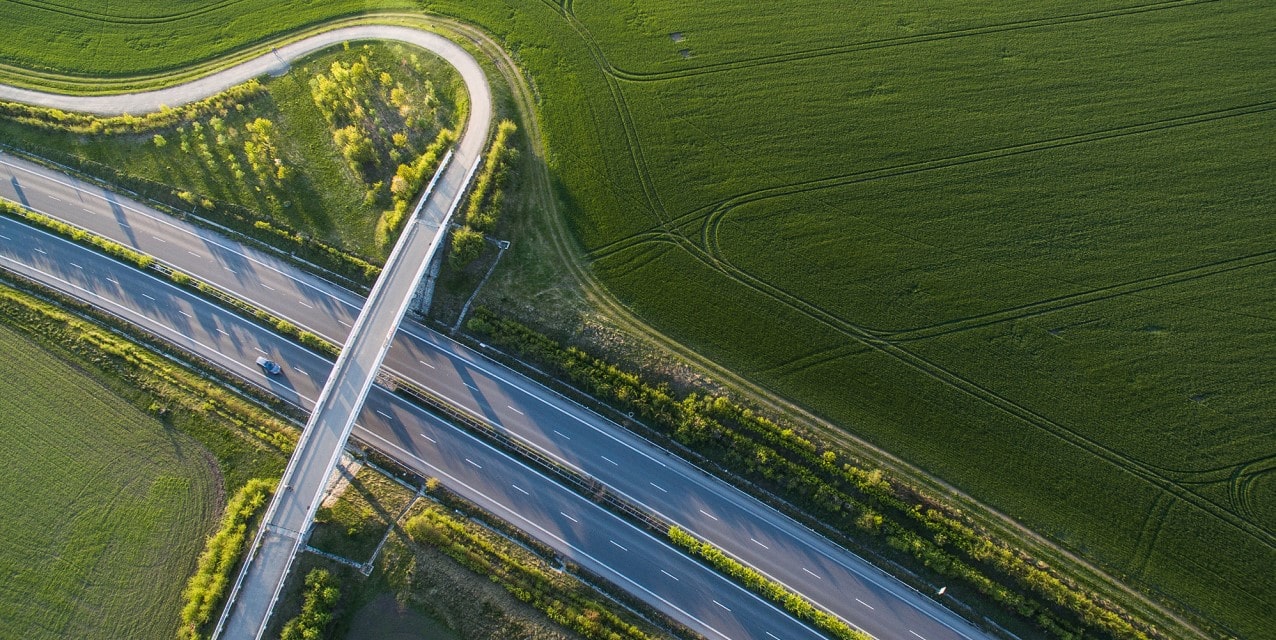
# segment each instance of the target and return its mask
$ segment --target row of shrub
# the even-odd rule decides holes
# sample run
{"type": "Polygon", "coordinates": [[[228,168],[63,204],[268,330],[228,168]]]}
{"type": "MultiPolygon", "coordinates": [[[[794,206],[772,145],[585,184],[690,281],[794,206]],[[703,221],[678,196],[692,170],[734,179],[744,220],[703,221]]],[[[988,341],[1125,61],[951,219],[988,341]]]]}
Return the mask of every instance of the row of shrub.
{"type": "Polygon", "coordinates": [[[719,549],[698,539],[676,526],[672,526],[667,535],[674,544],[703,559],[720,572],[742,584],[752,591],[778,604],[795,617],[808,622],[835,638],[846,640],[871,640],[871,636],[852,628],[835,616],[817,608],[802,597],[728,556],[719,549]]]}
{"type": "Polygon", "coordinates": [[[508,178],[509,168],[517,156],[518,149],[510,140],[518,128],[511,120],[502,120],[498,125],[493,141],[484,159],[483,168],[474,183],[463,218],[451,238],[451,259],[456,266],[468,265],[482,253],[485,234],[490,233],[496,226],[504,198],[504,185],[508,178]]]}
{"type": "Polygon", "coordinates": [[[115,242],[54,219],[6,200],[0,200],[0,213],[26,221],[82,244],[86,244],[116,258],[144,269],[152,265],[155,259],[115,242]]]}
{"type": "MultiPolygon", "coordinates": [[[[490,578],[520,600],[545,613],[552,620],[590,640],[644,640],[651,637],[637,627],[625,621],[611,611],[611,605],[596,600],[589,589],[579,583],[570,585],[567,577],[549,568],[540,560],[512,545],[498,545],[492,532],[475,524],[453,517],[443,506],[431,504],[404,523],[404,530],[412,541],[437,548],[466,567],[490,578]]],[[[430,482],[431,492],[438,494],[448,503],[457,500],[435,482],[430,482]]]]}
{"type": "Polygon", "coordinates": [[[242,556],[249,530],[249,523],[265,504],[273,489],[275,480],[255,479],[245,484],[230,501],[217,532],[209,538],[199,558],[195,574],[191,577],[183,593],[184,605],[181,612],[182,627],[178,631],[178,639],[202,639],[201,629],[209,622],[216,607],[222,600],[231,581],[230,575],[242,556]]]}
{"type": "Polygon", "coordinates": [[[1077,638],[1097,632],[1116,639],[1143,640],[1158,634],[1133,620],[1116,606],[1062,578],[1051,567],[998,539],[961,514],[916,489],[849,462],[844,453],[801,434],[794,427],[779,424],[726,397],[689,394],[678,400],[666,385],[652,385],[636,375],[574,347],[566,347],[522,325],[480,307],[466,325],[487,342],[513,352],[622,411],[629,412],[699,454],[772,491],[824,523],[855,539],[871,533],[881,551],[893,550],[940,575],[959,580],[1060,638],[1077,638]]]}
{"type": "Polygon", "coordinates": [[[265,89],[255,78],[246,82],[204,99],[175,108],[163,106],[157,111],[141,115],[100,116],[82,112],[68,112],[53,108],[40,107],[21,103],[0,101],[0,116],[31,126],[68,131],[73,133],[90,134],[139,133],[175,126],[180,123],[224,110],[262,93],[265,89]]]}
{"type": "Polygon", "coordinates": [[[38,163],[53,164],[59,169],[78,171],[100,182],[108,183],[115,189],[123,188],[166,207],[179,218],[198,207],[197,217],[250,237],[289,253],[292,257],[312,263],[357,285],[370,286],[380,274],[381,267],[363,258],[311,236],[299,233],[277,222],[268,221],[246,207],[212,200],[206,196],[175,190],[171,186],[132,175],[115,166],[104,164],[47,147],[37,147],[27,144],[28,149],[7,148],[16,155],[20,155],[38,163]]]}
{"type": "Polygon", "coordinates": [[[456,140],[457,132],[449,128],[440,131],[434,142],[413,162],[399,165],[392,180],[390,189],[393,205],[391,209],[384,211],[378,222],[375,238],[379,246],[388,247],[395,242],[409,213],[413,199],[419,192],[427,178],[432,178],[439,167],[447,150],[456,140]]]}
{"type": "Polygon", "coordinates": [[[340,347],[311,332],[303,330],[288,321],[241,300],[217,288],[180,271],[158,266],[153,257],[143,254],[109,239],[59,221],[21,206],[0,199],[0,212],[19,218],[79,243],[98,249],[105,253],[142,269],[154,267],[167,273],[170,280],[176,284],[194,290],[215,301],[230,303],[236,309],[274,328],[279,333],[293,338],[305,346],[334,358],[340,354],[340,347]]]}
{"type": "Polygon", "coordinates": [[[281,633],[280,640],[313,640],[325,637],[325,631],[333,617],[333,609],[340,598],[340,591],[335,580],[326,569],[314,569],[307,574],[304,580],[305,589],[302,608],[298,615],[285,624],[281,633]]]}

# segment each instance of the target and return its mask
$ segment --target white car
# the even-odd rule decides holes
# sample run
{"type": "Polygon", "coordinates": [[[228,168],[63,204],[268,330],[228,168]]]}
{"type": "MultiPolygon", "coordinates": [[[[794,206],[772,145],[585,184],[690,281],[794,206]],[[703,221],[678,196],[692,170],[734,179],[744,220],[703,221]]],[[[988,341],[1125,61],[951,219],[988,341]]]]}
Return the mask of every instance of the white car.
{"type": "Polygon", "coordinates": [[[261,356],[256,358],[256,364],[261,367],[266,374],[271,375],[279,375],[282,370],[281,366],[276,362],[265,357],[261,356]]]}

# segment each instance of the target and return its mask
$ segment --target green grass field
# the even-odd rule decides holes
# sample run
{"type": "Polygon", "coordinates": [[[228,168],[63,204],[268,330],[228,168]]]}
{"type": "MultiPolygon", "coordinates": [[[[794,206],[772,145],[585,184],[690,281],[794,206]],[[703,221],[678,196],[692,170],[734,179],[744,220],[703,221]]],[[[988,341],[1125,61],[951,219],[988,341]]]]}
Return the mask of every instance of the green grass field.
{"type": "Polygon", "coordinates": [[[0,472],[0,507],[6,515],[0,528],[0,571],[6,578],[0,592],[0,636],[18,638],[170,638],[177,627],[181,591],[220,508],[221,479],[214,459],[192,438],[168,428],[108,391],[92,378],[48,354],[8,328],[0,327],[0,343],[6,353],[0,364],[0,441],[8,457],[0,472]]]}
{"type": "MultiPolygon", "coordinates": [[[[961,1],[928,5],[824,0],[769,4],[729,0],[700,2],[433,0],[425,8],[474,21],[514,51],[535,82],[554,180],[579,244],[606,286],[654,327],[1001,510],[1224,634],[1269,639],[1276,624],[1276,437],[1272,430],[1276,320],[1272,312],[1276,190],[1270,150],[1276,145],[1275,5],[1265,0],[961,1]]],[[[111,27],[14,3],[13,16],[40,32],[0,52],[11,63],[69,73],[146,73],[180,66],[349,6],[309,7],[267,27],[194,33],[186,29],[207,18],[167,17],[150,31],[137,16],[178,14],[177,2],[155,2],[116,11],[137,39],[177,30],[175,52],[130,47],[111,27]],[[30,47],[75,32],[103,50],[133,52],[84,60],[73,46],[30,47]]],[[[210,5],[210,15],[262,16],[266,2],[210,5]]]]}

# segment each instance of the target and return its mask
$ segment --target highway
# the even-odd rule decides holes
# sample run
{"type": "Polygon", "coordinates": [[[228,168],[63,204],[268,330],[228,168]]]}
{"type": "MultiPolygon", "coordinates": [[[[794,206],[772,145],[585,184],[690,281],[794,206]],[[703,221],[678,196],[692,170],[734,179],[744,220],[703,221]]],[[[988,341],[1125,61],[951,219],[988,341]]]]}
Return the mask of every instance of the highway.
{"type": "MultiPolygon", "coordinates": [[[[641,530],[470,435],[438,419],[378,386],[372,389],[358,419],[355,435],[426,476],[438,477],[449,488],[549,545],[564,557],[613,582],[708,638],[820,638],[814,631],[641,530]]],[[[329,360],[170,283],[69,242],[7,218],[0,218],[0,266],[98,307],[213,362],[300,407],[310,410],[333,366],[329,360]],[[260,354],[286,364],[281,376],[267,376],[252,362],[260,354]]]]}
{"type": "MultiPolygon", "coordinates": [[[[404,323],[386,357],[384,366],[564,463],[598,479],[609,488],[724,549],[742,561],[799,592],[877,638],[902,640],[988,637],[930,599],[765,505],[611,422],[434,331],[410,321],[404,323]]],[[[39,211],[98,232],[232,292],[329,339],[342,343],[363,302],[359,296],[300,270],[286,262],[208,231],[176,220],[134,202],[9,156],[0,155],[0,197],[21,201],[39,211]]]]}
{"type": "Polygon", "coordinates": [[[374,37],[411,43],[430,50],[452,64],[465,83],[470,102],[469,115],[455,149],[445,157],[408,218],[381,273],[343,342],[343,347],[314,404],[314,408],[262,520],[244,564],[230,592],[228,601],[212,637],[259,638],[264,634],[296,554],[305,542],[328,481],[339,459],[392,340],[421,279],[448,232],[448,226],[481,159],[493,116],[492,99],[486,76],[476,60],[455,43],[434,34],[412,29],[370,25],[334,30],[290,44],[264,56],[203,79],[146,94],[133,94],[132,99],[150,98],[153,102],[190,99],[190,93],[211,90],[200,82],[235,83],[256,64],[280,64],[341,41],[374,37]]]}
{"type": "MultiPolygon", "coordinates": [[[[599,480],[611,490],[708,541],[877,638],[906,640],[973,639],[987,636],[934,601],[749,496],[583,407],[423,326],[406,322],[384,354],[384,367],[561,462],[599,480]]],[[[359,318],[364,299],[263,252],[173,219],[137,203],[8,156],[0,155],[7,180],[0,179],[0,195],[62,220],[92,230],[211,283],[333,341],[345,344],[359,318]]],[[[279,66],[275,56],[266,56],[172,89],[122,96],[67,97],[0,86],[0,98],[102,113],[141,112],[202,97],[279,66]]],[[[343,40],[366,38],[395,39],[433,48],[439,39],[457,51],[443,56],[458,67],[471,90],[473,113],[484,110],[486,83],[467,75],[466,65],[478,65],[459,47],[433,34],[402,27],[372,25],[335,30],[278,49],[285,60],[343,40]]],[[[439,188],[457,189],[466,182],[485,138],[472,137],[474,115],[439,188]]],[[[206,321],[194,311],[167,311],[152,299],[132,297],[115,305],[133,305],[131,312],[154,311],[190,329],[206,321]]],[[[402,428],[383,438],[379,448],[411,464],[420,445],[402,428]]],[[[318,388],[304,394],[298,373],[289,376],[278,391],[302,401],[319,396],[318,388]]],[[[371,347],[353,358],[368,376],[371,347]]],[[[423,218],[437,225],[445,218],[428,204],[423,218]]],[[[357,408],[354,390],[339,394],[347,409],[357,408]]],[[[297,366],[291,351],[276,358],[287,368],[297,366]]],[[[679,553],[651,551],[648,564],[664,563],[662,554],[679,553]]],[[[244,366],[257,355],[234,350],[244,366]]],[[[395,273],[400,291],[406,279],[395,273]]],[[[0,238],[6,252],[14,243],[0,238]]],[[[359,424],[370,424],[365,410],[359,424]]],[[[314,504],[298,499],[310,511],[314,504]]],[[[314,371],[303,377],[313,382],[314,371]]]]}

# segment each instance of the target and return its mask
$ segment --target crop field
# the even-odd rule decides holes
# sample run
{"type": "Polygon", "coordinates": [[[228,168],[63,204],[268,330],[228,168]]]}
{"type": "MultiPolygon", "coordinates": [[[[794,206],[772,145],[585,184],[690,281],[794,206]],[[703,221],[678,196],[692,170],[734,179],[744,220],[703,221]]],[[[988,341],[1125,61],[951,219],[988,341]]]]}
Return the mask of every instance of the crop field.
{"type": "Polygon", "coordinates": [[[0,571],[6,578],[0,592],[0,636],[15,638],[170,638],[178,624],[180,594],[219,508],[220,477],[214,462],[198,442],[161,424],[111,393],[92,378],[57,359],[9,329],[0,326],[0,343],[6,353],[0,364],[0,441],[7,459],[0,471],[0,508],[6,514],[0,526],[0,571]]]}
{"type": "Polygon", "coordinates": [[[414,3],[403,0],[293,0],[270,2],[258,0],[216,0],[205,3],[193,3],[181,0],[145,0],[108,4],[88,4],[67,0],[3,0],[1,12],[11,24],[25,24],[29,37],[6,39],[0,46],[0,62],[39,71],[51,76],[119,76],[152,74],[176,69],[226,53],[229,49],[332,17],[358,13],[373,9],[411,9],[414,3]]]}
{"type": "Polygon", "coordinates": [[[1266,2],[965,2],[898,10],[895,3],[603,2],[573,2],[555,13],[581,71],[553,86],[540,75],[553,166],[562,178],[572,224],[595,272],[616,295],[657,328],[985,501],[1107,568],[1114,575],[1207,621],[1219,633],[1268,638],[1276,622],[1276,503],[1269,485],[1276,466],[1273,283],[1276,189],[1270,150],[1276,142],[1275,7],[1266,2]]]}
{"type": "MultiPolygon", "coordinates": [[[[1276,5],[1266,0],[959,0],[945,3],[815,0],[788,3],[595,0],[431,0],[424,8],[475,22],[515,52],[536,85],[552,173],[581,251],[603,283],[646,322],[713,359],[973,495],[1209,626],[1213,633],[1268,639],[1276,627],[1276,368],[1276,182],[1271,149],[1276,148],[1276,5]]],[[[11,49],[0,59],[71,73],[144,73],[177,66],[262,37],[267,28],[255,24],[245,31],[179,32],[180,55],[142,54],[81,61],[75,48],[11,49]]],[[[25,7],[17,17],[51,34],[77,25],[25,7]]],[[[353,7],[339,5],[295,11],[275,31],[353,7]]],[[[266,2],[215,3],[209,11],[260,17],[266,2]]],[[[158,2],[129,9],[139,16],[178,12],[179,2],[158,2]]],[[[135,16],[126,32],[147,39],[165,31],[135,16]]],[[[92,45],[113,51],[130,45],[109,33],[92,45]]]]}

